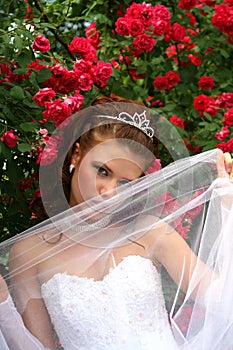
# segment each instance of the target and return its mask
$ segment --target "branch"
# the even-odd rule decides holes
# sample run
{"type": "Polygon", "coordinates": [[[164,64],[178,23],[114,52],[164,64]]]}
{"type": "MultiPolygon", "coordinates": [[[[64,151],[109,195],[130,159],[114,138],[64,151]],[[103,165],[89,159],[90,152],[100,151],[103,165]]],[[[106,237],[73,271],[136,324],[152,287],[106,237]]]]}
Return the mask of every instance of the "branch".
{"type": "MultiPolygon", "coordinates": [[[[57,33],[53,28],[49,28],[49,29],[53,34],[55,38],[65,49],[73,61],[75,58],[72,54],[68,48],[68,46],[57,33]]],[[[43,9],[42,9],[39,1],[37,0],[35,0],[35,6],[41,14],[42,15],[44,20],[46,23],[51,24],[49,19],[47,15],[43,12],[43,9]]]]}

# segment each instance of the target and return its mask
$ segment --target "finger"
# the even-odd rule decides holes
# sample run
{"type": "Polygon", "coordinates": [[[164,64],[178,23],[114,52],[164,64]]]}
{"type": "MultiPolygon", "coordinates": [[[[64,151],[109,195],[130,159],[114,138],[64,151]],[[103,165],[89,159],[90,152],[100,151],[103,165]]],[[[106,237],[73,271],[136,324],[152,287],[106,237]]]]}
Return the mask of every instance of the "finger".
{"type": "Polygon", "coordinates": [[[0,274],[0,302],[2,302],[6,300],[9,294],[8,288],[6,283],[3,277],[0,274]]]}
{"type": "Polygon", "coordinates": [[[226,171],[229,175],[232,173],[232,159],[230,153],[226,152],[225,154],[224,152],[224,164],[226,171]]]}
{"type": "Polygon", "coordinates": [[[230,173],[229,176],[230,179],[233,179],[233,159],[232,162],[232,168],[230,173]]]}
{"type": "Polygon", "coordinates": [[[224,178],[228,177],[228,175],[226,171],[225,162],[225,157],[223,152],[219,149],[217,149],[217,167],[218,177],[224,177],[224,178]]]}

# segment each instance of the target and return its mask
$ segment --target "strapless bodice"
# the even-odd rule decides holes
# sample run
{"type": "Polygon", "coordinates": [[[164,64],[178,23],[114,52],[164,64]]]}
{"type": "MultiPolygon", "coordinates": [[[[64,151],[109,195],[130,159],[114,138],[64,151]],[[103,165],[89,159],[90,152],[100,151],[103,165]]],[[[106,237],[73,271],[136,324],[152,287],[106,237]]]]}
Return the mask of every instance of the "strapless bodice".
{"type": "Polygon", "coordinates": [[[162,291],[160,275],[150,259],[132,255],[125,258],[100,281],[61,273],[56,274],[47,282],[42,285],[42,294],[53,324],[62,345],[65,350],[150,350],[170,350],[177,349],[170,328],[162,291]]]}

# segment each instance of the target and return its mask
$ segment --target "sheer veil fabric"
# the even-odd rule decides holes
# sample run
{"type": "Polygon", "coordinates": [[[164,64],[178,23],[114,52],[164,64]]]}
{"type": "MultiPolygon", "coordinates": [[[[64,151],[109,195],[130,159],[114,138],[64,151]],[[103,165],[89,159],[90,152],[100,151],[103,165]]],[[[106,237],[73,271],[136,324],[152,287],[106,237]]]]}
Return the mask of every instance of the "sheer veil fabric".
{"type": "MultiPolygon", "coordinates": [[[[157,172],[149,174],[120,187],[115,195],[104,200],[100,195],[71,208],[63,208],[60,213],[54,213],[51,207],[47,208],[50,218],[5,242],[0,244],[0,257],[6,268],[5,279],[20,314],[24,312],[31,300],[42,298],[41,291],[33,287],[33,277],[40,281],[42,289],[56,276],[63,274],[82,278],[82,284],[87,280],[102,281],[110,278],[119,265],[119,270],[123,269],[122,261],[131,256],[138,256],[151,261],[158,267],[155,254],[157,241],[157,235],[169,238],[175,230],[185,239],[192,250],[198,257],[198,262],[190,275],[187,291],[181,291],[182,281],[186,262],[184,258],[182,269],[179,267],[179,280],[174,283],[162,268],[161,277],[169,322],[177,348],[195,350],[226,350],[233,349],[233,238],[232,230],[233,218],[233,187],[224,170],[222,153],[216,149],[195,156],[178,159],[173,163],[157,172]],[[23,289],[24,293],[19,296],[17,290],[23,289]]],[[[120,294],[119,284],[113,289],[119,292],[115,306],[115,318],[119,317],[118,332],[123,334],[130,344],[124,349],[148,349],[137,340],[137,335],[126,321],[129,317],[129,306],[125,304],[124,294],[120,294]]],[[[1,349],[8,350],[5,334],[0,333],[0,341],[1,349]]],[[[151,335],[149,349],[156,348],[158,340],[151,335]]],[[[48,172],[43,169],[41,183],[43,188],[48,172]]],[[[136,295],[143,284],[143,279],[140,284],[134,286],[136,295]]],[[[138,303],[143,302],[143,296],[139,293],[138,303]]],[[[51,202],[45,194],[45,204],[51,202]]]]}

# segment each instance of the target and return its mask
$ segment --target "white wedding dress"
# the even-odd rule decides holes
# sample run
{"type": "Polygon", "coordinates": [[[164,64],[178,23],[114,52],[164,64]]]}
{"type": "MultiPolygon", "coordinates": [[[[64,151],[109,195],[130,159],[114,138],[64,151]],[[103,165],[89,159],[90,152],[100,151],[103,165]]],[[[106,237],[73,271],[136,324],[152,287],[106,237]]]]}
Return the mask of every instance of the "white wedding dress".
{"type": "Polygon", "coordinates": [[[42,294],[53,324],[64,350],[130,350],[153,350],[170,350],[177,349],[169,324],[162,291],[160,275],[150,260],[146,258],[131,255],[125,258],[100,281],[61,273],[56,274],[47,282],[42,285],[42,294]]]}

